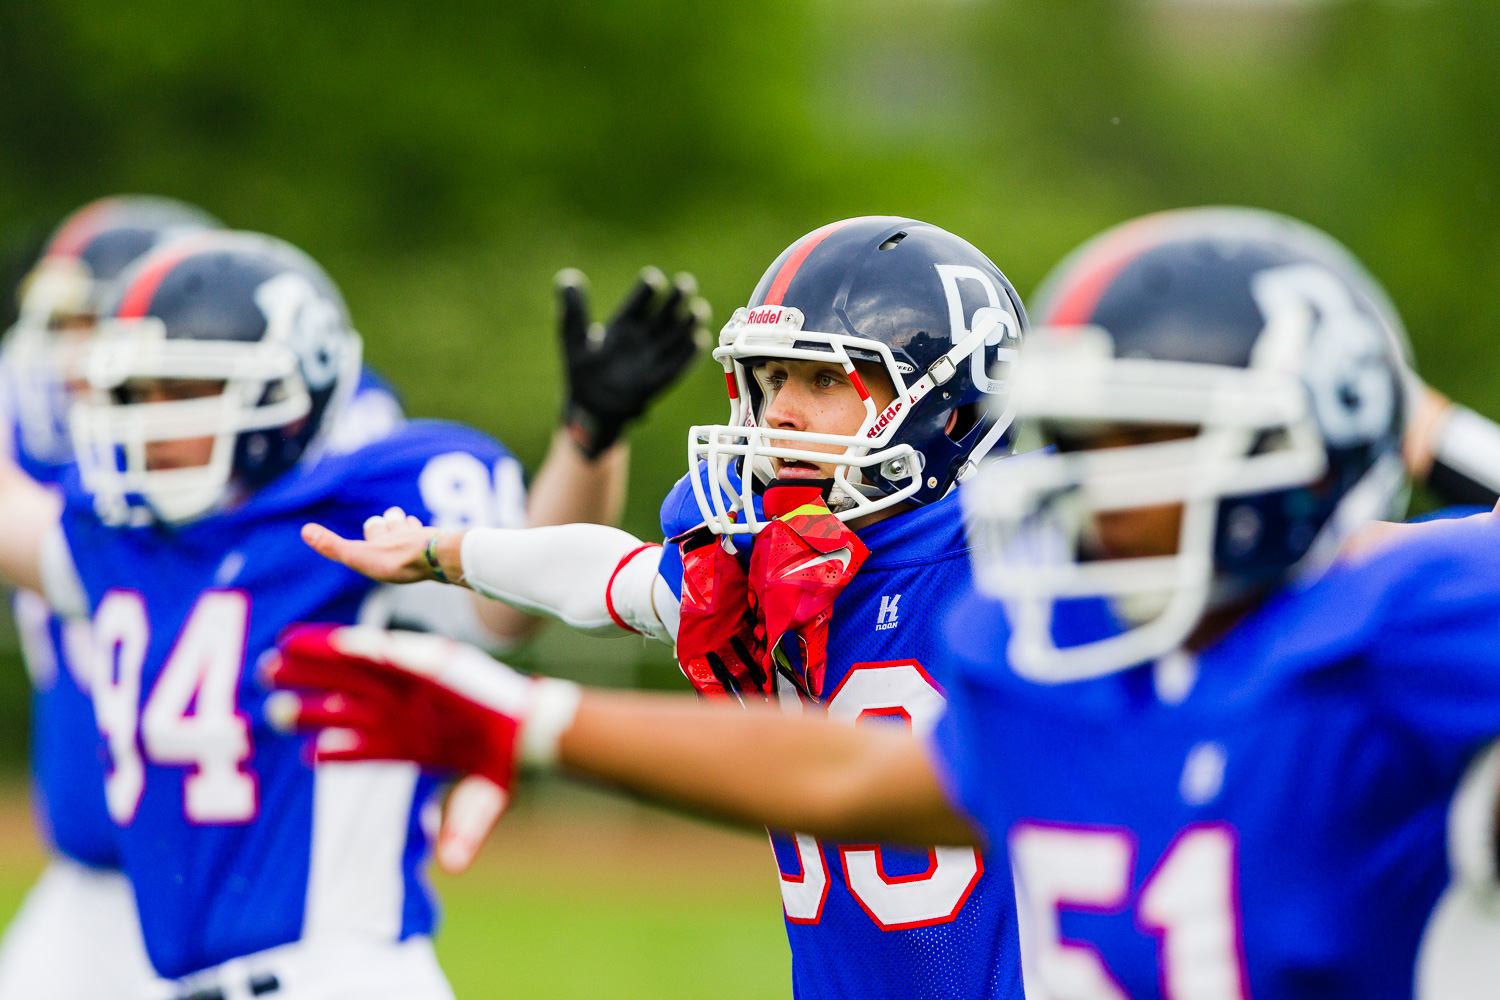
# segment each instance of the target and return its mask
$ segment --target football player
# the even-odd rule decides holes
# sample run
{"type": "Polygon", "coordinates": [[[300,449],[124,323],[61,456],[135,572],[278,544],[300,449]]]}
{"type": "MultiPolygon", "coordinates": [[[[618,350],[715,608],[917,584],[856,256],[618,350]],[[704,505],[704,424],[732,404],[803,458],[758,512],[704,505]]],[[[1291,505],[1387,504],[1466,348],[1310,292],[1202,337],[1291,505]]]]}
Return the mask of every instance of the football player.
{"type": "MultiPolygon", "coordinates": [[[[375,524],[362,542],[310,525],[306,536],[317,549],[379,579],[395,582],[440,576],[501,600],[598,632],[638,631],[672,643],[689,681],[704,695],[779,703],[787,710],[927,731],[942,712],[945,678],[935,669],[941,617],[967,584],[969,568],[956,487],[985,456],[1009,449],[1005,374],[1023,333],[1025,312],[1006,278],[984,254],[949,232],[911,219],[867,216],[823,226],[785,248],[723,330],[715,356],[724,366],[732,409],[728,424],[691,428],[688,473],[661,508],[666,545],[648,545],[614,528],[574,525],[534,531],[438,531],[412,520],[375,524]]],[[[1017,997],[1021,991],[1008,867],[966,846],[925,846],[914,851],[858,839],[822,838],[784,825],[771,833],[792,954],[794,992],[801,997],[1017,997]]]]}
{"type": "MultiPolygon", "coordinates": [[[[421,875],[426,843],[420,816],[436,780],[409,767],[309,768],[295,743],[264,728],[260,693],[246,669],[286,625],[308,615],[449,627],[482,625],[495,644],[513,643],[535,627],[534,619],[490,602],[465,599],[468,616],[451,608],[451,589],[401,588],[389,593],[312,555],[295,536],[305,519],[327,516],[348,529],[396,502],[453,527],[607,516],[622,488],[621,428],[690,360],[702,310],[686,278],[670,291],[654,271],[642,280],[615,321],[583,339],[567,329],[570,414],[590,418],[584,434],[559,433],[528,505],[518,463],[499,444],[467,428],[431,421],[403,422],[384,435],[339,429],[360,375],[360,347],[336,287],[313,261],[280,240],[248,233],[205,232],[166,243],[142,257],[117,281],[86,354],[87,389],[70,416],[77,468],[64,484],[63,502],[8,463],[0,465],[0,509],[9,528],[0,544],[0,574],[47,597],[62,613],[92,616],[92,700],[106,761],[102,795],[137,902],[147,953],[166,983],[160,995],[451,996],[428,945],[435,909],[421,875]],[[645,380],[599,354],[653,352],[663,360],[645,380]],[[590,407],[602,387],[617,393],[603,413],[590,407]]],[[[565,317],[588,330],[581,294],[574,287],[565,317]]]]}
{"type": "MultiPolygon", "coordinates": [[[[120,869],[114,826],[105,807],[102,764],[93,749],[98,740],[89,693],[90,650],[86,619],[60,619],[35,591],[17,590],[12,604],[23,654],[33,685],[31,708],[31,765],[35,813],[51,854],[50,863],[8,929],[0,949],[0,999],[133,996],[155,980],[141,940],[133,893],[120,869]]],[[[71,393],[80,388],[82,358],[110,283],[133,261],[160,243],[220,225],[198,208],[167,198],[125,196],[100,199],[69,214],[53,233],[18,291],[19,318],[4,339],[3,442],[10,457],[38,484],[58,484],[72,463],[65,416],[71,393]]]]}
{"type": "Polygon", "coordinates": [[[1102,239],[1053,280],[1012,394],[1025,428],[1054,449],[991,465],[963,489],[974,525],[976,590],[957,601],[945,624],[946,711],[927,740],[879,728],[687,704],[672,697],[583,691],[562,681],[519,678],[446,641],[350,628],[296,631],[268,675],[294,691],[271,710],[282,722],[335,729],[332,759],[412,759],[479,773],[505,786],[518,763],[559,764],[573,772],[733,820],[803,829],[831,839],[988,844],[1007,853],[1015,876],[1028,997],[1409,997],[1420,937],[1448,875],[1447,846],[1494,852],[1493,810],[1470,810],[1471,827],[1446,825],[1456,789],[1500,730],[1500,650],[1493,638],[1500,597],[1500,526],[1489,515],[1429,526],[1351,559],[1336,558],[1341,543],[1372,517],[1393,515],[1402,487],[1403,372],[1393,313],[1370,277],[1329,237],[1286,219],[1233,209],[1172,214],[1102,239]]]}

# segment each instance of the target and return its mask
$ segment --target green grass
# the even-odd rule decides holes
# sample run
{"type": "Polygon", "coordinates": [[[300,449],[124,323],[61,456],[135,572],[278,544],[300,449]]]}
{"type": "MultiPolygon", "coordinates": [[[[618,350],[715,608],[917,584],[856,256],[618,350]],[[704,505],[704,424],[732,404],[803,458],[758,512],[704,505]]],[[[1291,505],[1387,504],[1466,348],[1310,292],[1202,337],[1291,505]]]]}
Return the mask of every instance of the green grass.
{"type": "MultiPolygon", "coordinates": [[[[437,951],[460,1000],[511,997],[605,1000],[670,997],[732,1000],[786,997],[790,992],[789,960],[771,856],[764,837],[712,828],[572,789],[536,789],[501,826],[473,870],[463,876],[436,878],[446,912],[437,951]]],[[[0,913],[8,922],[44,862],[25,813],[25,795],[13,780],[0,785],[0,913]]]]}

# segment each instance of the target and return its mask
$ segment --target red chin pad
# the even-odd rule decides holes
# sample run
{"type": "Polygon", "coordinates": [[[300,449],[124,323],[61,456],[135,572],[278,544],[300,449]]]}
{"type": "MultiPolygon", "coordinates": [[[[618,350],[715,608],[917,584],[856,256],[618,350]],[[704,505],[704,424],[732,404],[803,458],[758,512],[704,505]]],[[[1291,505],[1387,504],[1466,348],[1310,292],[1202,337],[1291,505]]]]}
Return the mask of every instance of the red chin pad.
{"type": "Polygon", "coordinates": [[[766,519],[780,518],[805,505],[812,504],[826,506],[833,484],[833,479],[818,480],[774,480],[766,486],[762,496],[762,505],[766,519]]]}

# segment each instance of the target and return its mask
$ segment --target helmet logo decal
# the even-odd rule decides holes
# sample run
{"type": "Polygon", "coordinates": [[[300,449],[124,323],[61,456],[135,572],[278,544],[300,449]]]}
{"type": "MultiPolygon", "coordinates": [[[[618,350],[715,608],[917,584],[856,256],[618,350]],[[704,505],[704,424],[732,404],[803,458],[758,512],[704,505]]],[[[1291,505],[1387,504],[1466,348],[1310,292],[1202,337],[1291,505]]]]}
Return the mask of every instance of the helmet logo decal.
{"type": "MultiPolygon", "coordinates": [[[[938,273],[949,309],[950,328],[952,341],[956,344],[971,332],[959,284],[960,280],[976,282],[983,288],[988,307],[1002,308],[1002,298],[991,277],[976,267],[968,265],[936,264],[935,268],[938,273]]],[[[978,345],[972,357],[973,380],[982,392],[991,393],[1003,388],[1003,383],[993,381],[986,370],[984,362],[985,346],[992,346],[999,343],[1004,333],[1004,325],[997,323],[991,333],[986,336],[984,344],[978,345]]]]}
{"type": "Polygon", "coordinates": [[[1375,442],[1391,425],[1397,398],[1385,349],[1387,338],[1358,306],[1345,283],[1325,267],[1314,264],[1298,264],[1264,271],[1253,278],[1252,292],[1266,320],[1266,330],[1256,348],[1255,362],[1287,364],[1300,374],[1309,391],[1317,420],[1329,445],[1340,448],[1375,442]]]}
{"type": "Polygon", "coordinates": [[[264,282],[255,292],[255,300],[267,320],[267,341],[279,340],[287,343],[298,357],[304,378],[310,390],[317,391],[328,387],[337,377],[341,369],[343,344],[342,323],[337,307],[320,293],[305,275],[288,270],[264,282]]]}

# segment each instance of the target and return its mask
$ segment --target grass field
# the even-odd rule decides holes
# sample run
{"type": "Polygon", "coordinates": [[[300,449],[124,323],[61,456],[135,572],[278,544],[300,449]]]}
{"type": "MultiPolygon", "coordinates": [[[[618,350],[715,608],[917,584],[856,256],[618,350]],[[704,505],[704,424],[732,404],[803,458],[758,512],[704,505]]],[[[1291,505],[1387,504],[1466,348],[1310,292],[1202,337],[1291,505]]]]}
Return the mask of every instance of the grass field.
{"type": "MultiPolygon", "coordinates": [[[[463,877],[436,879],[447,912],[437,948],[460,1000],[506,997],[606,1000],[667,997],[768,998],[789,996],[789,960],[771,856],[764,837],[714,828],[572,788],[544,788],[524,800],[499,829],[474,869],[463,877]]],[[[10,781],[0,784],[0,912],[8,920],[45,861],[29,821],[23,785],[10,781]]]]}

